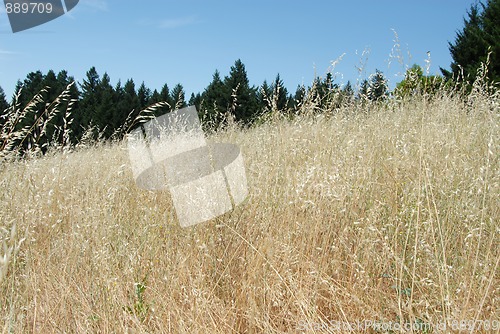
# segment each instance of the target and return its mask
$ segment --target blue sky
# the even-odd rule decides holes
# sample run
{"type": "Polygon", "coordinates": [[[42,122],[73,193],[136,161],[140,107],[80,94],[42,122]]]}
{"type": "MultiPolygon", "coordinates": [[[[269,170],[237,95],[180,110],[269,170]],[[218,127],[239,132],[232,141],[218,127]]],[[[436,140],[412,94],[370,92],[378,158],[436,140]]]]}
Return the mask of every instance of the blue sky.
{"type": "Polygon", "coordinates": [[[260,85],[265,80],[272,81],[279,72],[288,89],[294,92],[298,84],[310,85],[315,75],[322,77],[329,71],[333,72],[337,83],[344,84],[349,80],[354,84],[379,68],[389,78],[392,87],[400,80],[405,68],[417,63],[424,67],[430,50],[430,74],[438,74],[440,66],[448,69],[451,59],[448,49],[448,41],[454,41],[457,31],[463,27],[463,17],[475,0],[378,0],[320,1],[268,0],[264,1],[218,0],[145,0],[141,1],[111,0],[80,0],[79,4],[70,12],[62,17],[32,29],[13,34],[4,9],[0,11],[0,85],[10,98],[18,79],[24,79],[29,72],[39,70],[45,73],[51,69],[57,72],[64,69],[80,83],[90,67],[95,66],[99,74],[108,73],[113,84],[132,78],[138,87],[143,81],[150,89],[160,89],[165,83],[172,87],[179,82],[184,86],[188,99],[192,92],[201,92],[209,84],[216,69],[225,77],[236,59],[241,59],[245,65],[251,84],[260,85]],[[402,65],[396,57],[394,30],[398,35],[402,60],[402,65]],[[331,65],[343,55],[335,68],[331,65]]]}

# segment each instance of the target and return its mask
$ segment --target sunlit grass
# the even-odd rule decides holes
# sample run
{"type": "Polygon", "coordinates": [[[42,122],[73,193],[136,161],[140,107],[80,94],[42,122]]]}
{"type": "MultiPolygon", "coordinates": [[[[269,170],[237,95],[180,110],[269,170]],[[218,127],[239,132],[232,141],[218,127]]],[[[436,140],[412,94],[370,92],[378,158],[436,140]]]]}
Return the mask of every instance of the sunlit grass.
{"type": "Polygon", "coordinates": [[[264,124],[243,131],[232,126],[209,137],[215,142],[228,141],[239,145],[244,155],[250,194],[246,201],[229,214],[188,229],[179,228],[168,192],[148,192],[135,187],[124,142],[88,147],[69,153],[52,153],[40,158],[6,163],[0,166],[0,243],[6,244],[0,253],[0,269],[5,277],[0,283],[0,328],[5,332],[135,332],[210,333],[253,332],[278,333],[317,328],[332,321],[350,322],[368,320],[384,322],[436,324],[464,320],[499,320],[498,300],[499,296],[499,146],[498,96],[479,96],[468,101],[445,94],[432,98],[415,97],[404,101],[368,105],[361,111],[353,104],[332,112],[299,115],[291,119],[278,116],[264,124]]]}

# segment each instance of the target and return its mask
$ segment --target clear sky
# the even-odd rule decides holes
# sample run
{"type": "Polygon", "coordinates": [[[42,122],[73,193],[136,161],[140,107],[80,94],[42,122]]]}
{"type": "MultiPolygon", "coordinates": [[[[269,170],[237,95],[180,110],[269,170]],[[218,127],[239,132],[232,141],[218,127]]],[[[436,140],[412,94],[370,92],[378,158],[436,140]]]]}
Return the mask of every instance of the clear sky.
{"type": "Polygon", "coordinates": [[[79,4],[64,16],[32,29],[13,34],[5,10],[0,10],[0,85],[10,98],[18,79],[23,80],[29,72],[39,70],[45,73],[52,68],[56,73],[64,69],[80,83],[91,66],[95,66],[100,75],[107,71],[113,84],[132,78],[138,87],[143,81],[151,89],[159,89],[166,83],[171,88],[179,82],[183,85],[188,99],[192,92],[201,92],[209,84],[216,69],[225,77],[237,58],[245,64],[251,84],[258,86],[265,80],[272,81],[279,72],[287,88],[293,92],[299,84],[310,85],[315,75],[322,77],[329,71],[334,72],[337,83],[344,84],[349,80],[354,84],[379,68],[388,78],[393,87],[405,69],[415,63],[424,67],[430,50],[430,74],[440,73],[439,67],[448,68],[451,62],[448,46],[448,41],[454,41],[457,31],[463,27],[463,19],[474,0],[351,0],[343,1],[245,0],[145,0],[139,1],[117,0],[80,0],[79,4]],[[397,56],[394,30],[398,35],[403,65],[390,55],[397,56]],[[342,60],[333,68],[332,63],[343,55],[342,60]]]}

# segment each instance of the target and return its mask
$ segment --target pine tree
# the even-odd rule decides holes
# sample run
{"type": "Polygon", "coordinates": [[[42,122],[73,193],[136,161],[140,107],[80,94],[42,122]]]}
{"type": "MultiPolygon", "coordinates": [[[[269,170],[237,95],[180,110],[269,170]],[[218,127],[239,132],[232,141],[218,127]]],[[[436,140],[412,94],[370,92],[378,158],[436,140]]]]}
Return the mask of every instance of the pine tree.
{"type": "Polygon", "coordinates": [[[328,110],[332,110],[336,109],[340,107],[340,86],[334,82],[333,74],[330,72],[328,72],[322,84],[324,95],[323,102],[322,106],[328,110]]]}
{"type": "Polygon", "coordinates": [[[288,92],[279,74],[278,74],[271,88],[272,88],[273,96],[272,95],[273,102],[278,110],[283,111],[287,109],[288,105],[288,92]]]}
{"type": "Polygon", "coordinates": [[[171,110],[179,109],[183,108],[187,106],[187,104],[185,101],[185,94],[183,86],[179,83],[173,88],[171,93],[170,96],[171,102],[172,100],[171,110]]]}
{"type": "Polygon", "coordinates": [[[149,104],[152,104],[160,102],[160,94],[157,89],[154,89],[151,95],[149,102],[149,104]]]}
{"type": "Polygon", "coordinates": [[[98,91],[97,91],[100,84],[100,77],[95,67],[91,67],[86,73],[86,77],[81,85],[82,95],[82,100],[88,100],[89,103],[92,99],[92,104],[96,104],[95,102],[98,97],[97,95],[98,91]]]}
{"type": "Polygon", "coordinates": [[[136,91],[135,86],[133,79],[130,79],[125,82],[124,89],[123,88],[124,94],[124,104],[123,102],[124,109],[123,111],[129,110],[128,111],[136,110],[134,111],[140,111],[140,107],[141,107],[139,98],[136,91]]]}
{"type": "Polygon", "coordinates": [[[344,90],[345,94],[345,95],[349,96],[353,96],[354,95],[354,91],[352,85],[350,81],[348,81],[343,90],[344,90]]]}
{"type": "Polygon", "coordinates": [[[53,70],[49,70],[46,75],[39,71],[29,73],[23,83],[18,88],[22,88],[19,100],[20,108],[28,111],[26,115],[17,125],[16,129],[31,128],[30,135],[23,143],[23,150],[35,144],[45,150],[47,146],[54,138],[55,127],[62,116],[55,112],[51,114],[45,112],[49,106],[58,96],[62,89],[58,89],[60,85],[53,70]],[[33,99],[37,94],[41,94],[42,99],[35,101],[33,99]],[[25,109],[28,105],[29,103],[29,108],[25,109]]]}
{"type": "Polygon", "coordinates": [[[127,116],[131,111],[126,104],[125,99],[125,91],[124,87],[119,79],[116,85],[115,84],[114,91],[115,107],[113,110],[112,121],[115,131],[123,125],[125,121],[127,116]]]}
{"type": "Polygon", "coordinates": [[[7,101],[5,93],[2,87],[0,85],[0,113],[2,113],[9,107],[9,103],[7,101]]]}
{"type": "MultiPolygon", "coordinates": [[[[72,76],[68,76],[68,75],[67,71],[63,70],[58,73],[57,77],[57,81],[59,85],[59,91],[61,91],[67,87],[70,83],[76,82],[74,77],[72,76]]],[[[78,107],[78,101],[80,98],[80,93],[78,88],[76,84],[71,87],[70,92],[71,97],[75,102],[74,107],[73,105],[73,110],[76,110],[78,107]]]]}
{"type": "Polygon", "coordinates": [[[24,81],[23,90],[24,90],[28,93],[31,93],[30,96],[34,96],[37,93],[44,88],[43,83],[44,79],[44,75],[41,71],[37,71],[35,72],[31,72],[29,73],[24,81]]]}
{"type": "Polygon", "coordinates": [[[388,91],[389,93],[387,81],[382,72],[378,70],[376,70],[375,74],[371,76],[369,83],[368,92],[368,96],[369,100],[374,101],[381,101],[388,97],[388,91]]]}
{"type": "Polygon", "coordinates": [[[483,22],[485,38],[486,43],[488,46],[491,52],[489,72],[489,76],[493,82],[500,82],[500,0],[489,0],[483,14],[483,22]]]}
{"type": "Polygon", "coordinates": [[[491,51],[489,74],[490,79],[496,81],[500,81],[500,0],[489,0],[486,5],[482,4],[474,4],[467,13],[468,18],[464,20],[464,28],[458,32],[454,43],[449,42],[449,48],[453,61],[451,64],[451,72],[442,68],[441,70],[444,76],[448,79],[452,77],[459,78],[463,75],[466,80],[474,80],[477,74],[477,71],[481,63],[486,63],[489,51],[491,51]]]}
{"type": "Polygon", "coordinates": [[[53,70],[49,70],[46,75],[43,76],[42,82],[42,86],[46,87],[48,88],[47,101],[52,101],[57,97],[59,89],[59,86],[57,78],[55,73],[53,70]]]}
{"type": "MultiPolygon", "coordinates": [[[[101,85],[100,87],[101,79],[95,67],[91,67],[86,74],[86,78],[80,86],[81,88],[81,96],[80,105],[78,111],[74,116],[74,126],[75,124],[74,132],[78,139],[92,126],[97,126],[94,120],[97,107],[101,100],[102,91],[100,91],[101,85]]],[[[97,131],[93,134],[97,137],[97,131]]]]}
{"type": "Polygon", "coordinates": [[[205,124],[209,124],[210,126],[217,127],[220,123],[222,119],[222,115],[226,112],[227,108],[226,104],[227,98],[225,95],[225,89],[224,84],[220,78],[220,74],[217,69],[213,75],[211,83],[207,87],[204,91],[201,96],[202,101],[199,110],[200,117],[205,124]]]}
{"type": "Polygon", "coordinates": [[[315,101],[317,108],[325,110],[326,109],[333,109],[338,107],[338,99],[339,85],[334,82],[332,73],[329,72],[324,79],[319,78],[321,77],[316,77],[313,82],[313,86],[310,90],[312,100],[315,101]]]}
{"type": "Polygon", "coordinates": [[[307,91],[305,86],[303,85],[298,85],[295,93],[293,97],[293,108],[297,111],[300,106],[302,106],[306,97],[307,91]]]}
{"type": "Polygon", "coordinates": [[[151,97],[151,91],[150,89],[146,87],[144,82],[143,81],[139,88],[137,93],[140,105],[140,108],[141,110],[146,108],[149,104],[151,97]]]}
{"type": "Polygon", "coordinates": [[[346,85],[343,87],[340,101],[339,102],[344,105],[349,104],[351,104],[354,99],[354,91],[350,81],[348,81],[346,85]]]}
{"type": "Polygon", "coordinates": [[[18,80],[14,89],[14,93],[12,97],[12,100],[14,100],[14,99],[18,93],[22,90],[23,86],[23,82],[20,80],[18,80]]]}
{"type": "Polygon", "coordinates": [[[16,87],[16,94],[22,87],[20,98],[19,96],[19,101],[21,108],[24,108],[36,94],[37,94],[44,88],[45,88],[43,83],[44,79],[44,75],[40,70],[35,72],[30,72],[26,77],[22,83],[20,81],[16,87]]]}
{"type": "MultiPolygon", "coordinates": [[[[47,124],[44,137],[39,143],[42,144],[52,142],[62,144],[65,139],[63,136],[65,118],[68,123],[73,117],[73,113],[77,112],[78,104],[74,102],[78,100],[80,95],[77,86],[72,85],[67,100],[61,102],[57,108],[58,112],[56,112],[47,124]],[[71,110],[68,109],[71,103],[71,110]],[[71,113],[68,115],[65,113],[67,112],[71,113]]],[[[46,102],[54,102],[59,96],[69,85],[75,81],[74,78],[68,75],[67,71],[63,70],[56,75],[54,71],[49,70],[42,82],[43,86],[48,87],[48,92],[46,98],[46,102]]],[[[75,142],[77,141],[73,138],[66,138],[75,142]]]]}
{"type": "Polygon", "coordinates": [[[267,80],[265,80],[258,90],[257,93],[257,97],[259,113],[261,114],[267,111],[269,111],[272,107],[273,87],[267,83],[267,80]]]}
{"type": "MultiPolygon", "coordinates": [[[[59,94],[58,90],[59,87],[55,73],[53,70],[49,70],[46,75],[43,75],[42,86],[47,88],[47,92],[45,95],[45,101],[50,103],[50,102],[55,100],[59,94]]],[[[55,130],[54,125],[58,123],[62,119],[62,115],[60,113],[55,115],[55,119],[51,119],[50,122],[46,116],[42,117],[43,121],[47,121],[47,126],[45,134],[46,135],[40,136],[39,145],[47,145],[53,138],[55,130]]],[[[44,112],[47,106],[47,102],[45,105],[40,105],[40,108],[38,112],[39,115],[46,115],[44,112]]]]}
{"type": "Polygon", "coordinates": [[[155,89],[150,99],[150,105],[160,102],[166,102],[171,107],[165,107],[157,108],[153,114],[157,117],[163,115],[169,112],[174,103],[172,101],[170,96],[170,92],[169,88],[167,84],[164,84],[164,85],[159,93],[156,89],[155,89]]]}
{"type": "Polygon", "coordinates": [[[200,107],[202,99],[201,94],[199,93],[196,94],[192,93],[189,100],[188,104],[191,106],[195,106],[198,111],[199,114],[200,112],[200,107]]]}
{"type": "Polygon", "coordinates": [[[103,133],[105,139],[110,138],[116,128],[117,128],[122,124],[115,118],[117,106],[116,101],[116,92],[111,84],[109,75],[105,72],[99,86],[100,96],[100,100],[97,102],[96,109],[93,120],[99,131],[103,133]]]}
{"type": "Polygon", "coordinates": [[[308,89],[308,91],[312,102],[313,101],[316,106],[320,106],[323,102],[322,101],[324,97],[325,93],[325,88],[324,90],[322,79],[319,77],[315,77],[313,81],[312,85],[313,86],[308,89]]]}
{"type": "Polygon", "coordinates": [[[160,101],[158,102],[167,102],[170,106],[172,109],[174,106],[174,102],[172,101],[169,88],[167,84],[165,84],[162,88],[160,92],[160,101]]]}
{"type": "Polygon", "coordinates": [[[116,124],[116,129],[126,123],[128,117],[133,117],[137,115],[141,110],[141,105],[135,86],[133,79],[128,79],[125,84],[121,90],[116,92],[117,96],[119,100],[114,116],[114,124],[116,124]]]}
{"type": "Polygon", "coordinates": [[[2,129],[2,127],[5,123],[6,119],[3,117],[6,116],[6,109],[10,108],[9,107],[9,104],[6,99],[5,93],[2,87],[0,87],[0,129],[2,129]]]}
{"type": "MultiPolygon", "coordinates": [[[[68,75],[67,71],[63,70],[56,74],[53,70],[49,70],[45,75],[40,71],[32,72],[28,74],[23,82],[18,81],[16,85],[14,99],[20,93],[19,98],[16,102],[16,108],[27,112],[16,126],[16,130],[25,129],[29,129],[29,135],[23,141],[23,148],[20,150],[26,149],[30,145],[34,144],[44,152],[47,150],[48,145],[54,143],[63,144],[68,144],[67,140],[72,140],[71,135],[72,120],[78,106],[76,102],[79,98],[80,94],[77,87],[73,83],[75,82],[74,78],[68,75]],[[60,96],[65,91],[64,96],[60,96]],[[37,99],[33,98],[37,95],[37,99]]],[[[0,108],[2,108],[2,104],[0,100],[0,108]]]]}
{"type": "Polygon", "coordinates": [[[369,83],[367,79],[364,79],[361,83],[359,91],[357,96],[359,100],[364,101],[368,100],[369,98],[369,83]]]}
{"type": "Polygon", "coordinates": [[[241,60],[239,58],[231,68],[229,75],[224,79],[225,95],[228,109],[235,118],[236,121],[240,121],[247,124],[257,115],[258,110],[258,106],[256,90],[255,88],[250,86],[245,67],[241,60]]]}

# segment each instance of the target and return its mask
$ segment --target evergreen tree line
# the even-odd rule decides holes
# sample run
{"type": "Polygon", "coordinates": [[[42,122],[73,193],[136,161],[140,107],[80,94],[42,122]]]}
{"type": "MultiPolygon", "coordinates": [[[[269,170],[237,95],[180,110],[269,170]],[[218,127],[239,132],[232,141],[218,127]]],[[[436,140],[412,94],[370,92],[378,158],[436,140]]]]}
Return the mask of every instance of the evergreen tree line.
{"type": "MultiPolygon", "coordinates": [[[[85,136],[89,136],[93,139],[107,139],[120,137],[124,132],[117,132],[128,119],[135,118],[141,110],[160,102],[167,103],[154,109],[154,116],[158,116],[189,105],[195,105],[204,124],[215,129],[229,117],[244,125],[248,125],[271,110],[278,110],[282,112],[297,112],[306,101],[314,102],[314,106],[319,109],[335,108],[348,101],[354,101],[357,97],[350,83],[342,87],[333,82],[333,76],[329,72],[325,78],[316,78],[310,87],[298,86],[294,94],[289,93],[278,73],[275,80],[269,84],[266,80],[260,87],[250,85],[245,66],[241,60],[237,60],[231,68],[229,74],[222,79],[219,71],[215,71],[211,82],[202,93],[192,94],[186,101],[184,87],[180,83],[171,88],[166,84],[159,90],[152,90],[145,86],[144,82],[137,87],[132,79],[112,85],[110,76],[105,72],[101,77],[94,66],[89,70],[82,82],[71,85],[74,79],[64,70],[56,74],[52,69],[45,74],[40,71],[29,73],[23,81],[18,81],[15,90],[16,94],[9,103],[3,90],[0,86],[0,126],[5,122],[8,110],[11,105],[20,110],[30,107],[30,113],[16,125],[19,130],[46,112],[48,101],[55,101],[67,89],[66,103],[58,106],[63,109],[71,102],[69,131],[71,143],[77,143],[85,136]]],[[[382,73],[378,71],[373,78],[364,81],[362,94],[366,94],[365,98],[376,101],[388,96],[388,87],[382,73]]],[[[51,118],[43,140],[47,142],[54,141],[59,143],[64,139],[55,130],[62,127],[65,117],[63,111],[51,118]]]]}
{"type": "MultiPolygon", "coordinates": [[[[184,91],[182,85],[178,84],[171,90],[165,84],[159,93],[156,89],[153,93],[143,83],[137,88],[133,80],[129,79],[123,85],[120,80],[114,87],[111,83],[111,79],[107,73],[100,76],[94,66],[87,73],[82,83],[71,85],[68,100],[74,101],[71,110],[72,125],[71,123],[72,142],[78,142],[86,132],[90,131],[95,140],[100,137],[106,139],[111,138],[116,131],[122,126],[131,114],[136,114],[143,109],[152,104],[162,101],[169,103],[169,105],[182,107],[187,105],[184,101],[184,91]]],[[[26,108],[41,91],[44,101],[53,101],[75,80],[63,70],[57,74],[51,69],[45,74],[40,71],[29,73],[23,81],[18,81],[15,89],[16,93],[11,102],[7,103],[4,91],[0,88],[0,109],[5,113],[10,104],[15,105],[21,110],[26,108]]],[[[43,112],[45,104],[34,105],[33,115],[37,115],[43,112]]],[[[57,117],[51,121],[55,124],[60,124],[63,116],[60,112],[57,117]]],[[[158,112],[167,112],[170,110],[158,110],[158,112]]],[[[18,128],[22,127],[21,123],[18,128]]]]}
{"type": "Polygon", "coordinates": [[[453,60],[450,66],[452,70],[440,69],[446,79],[461,79],[465,81],[473,81],[478,75],[482,75],[479,71],[481,64],[488,64],[488,78],[490,82],[497,83],[500,81],[500,0],[488,0],[487,3],[480,2],[471,6],[464,21],[464,26],[462,30],[458,31],[454,42],[449,42],[449,50],[453,60]]]}
{"type": "Polygon", "coordinates": [[[40,71],[29,73],[23,81],[18,81],[15,88],[16,94],[9,103],[0,86],[0,151],[17,143],[27,149],[36,143],[42,147],[52,143],[62,145],[79,143],[82,139],[102,139],[119,138],[125,134],[130,120],[137,119],[141,111],[152,105],[156,107],[148,109],[152,116],[158,116],[188,105],[196,106],[203,124],[208,128],[217,128],[230,117],[242,125],[250,125],[272,111],[287,113],[300,112],[305,105],[310,110],[334,110],[345,104],[383,101],[391,96],[400,97],[418,94],[434,94],[444,87],[456,86],[458,82],[465,86],[480,73],[481,64],[487,64],[487,79],[494,86],[498,83],[500,71],[500,0],[489,0],[486,4],[480,3],[473,5],[464,21],[464,28],[457,32],[455,43],[449,43],[449,49],[453,59],[450,70],[441,69],[443,76],[425,76],[418,64],[411,67],[393,92],[389,91],[387,81],[382,72],[378,70],[354,89],[350,82],[341,87],[329,72],[324,78],[316,77],[310,87],[298,86],[294,93],[289,92],[279,75],[271,82],[264,81],[258,88],[250,84],[244,64],[238,59],[231,68],[227,76],[223,77],[216,70],[210,83],[202,93],[192,94],[187,101],[182,84],[175,85],[172,89],[166,84],[158,91],[147,88],[143,82],[138,88],[132,79],[112,85],[108,74],[99,75],[95,67],[90,69],[81,83],[74,83],[74,79],[64,70],[57,73],[51,70],[44,74],[40,71]],[[25,140],[22,134],[29,134],[30,140],[25,140]]]}

